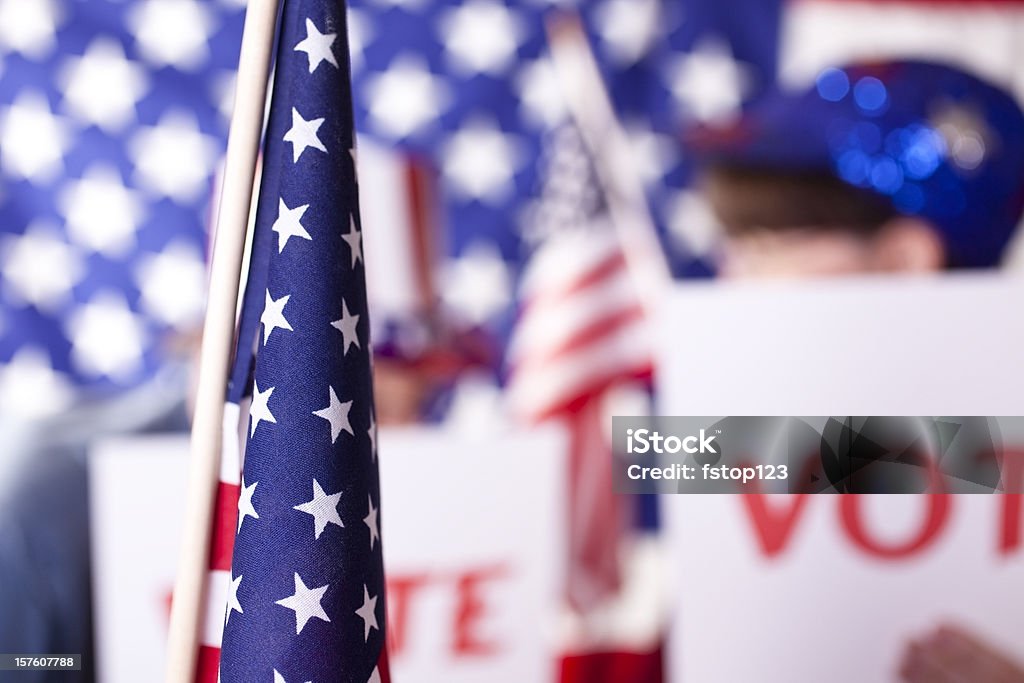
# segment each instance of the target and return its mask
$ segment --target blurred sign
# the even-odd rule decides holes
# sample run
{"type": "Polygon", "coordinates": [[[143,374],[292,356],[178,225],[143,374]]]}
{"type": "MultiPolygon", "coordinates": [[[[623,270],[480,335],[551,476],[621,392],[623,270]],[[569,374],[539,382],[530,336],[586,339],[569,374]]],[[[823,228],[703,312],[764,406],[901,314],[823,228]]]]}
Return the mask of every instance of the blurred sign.
{"type": "Polygon", "coordinates": [[[102,683],[126,683],[161,680],[166,665],[165,650],[171,595],[180,543],[180,528],[187,481],[186,455],[188,451],[188,437],[171,436],[111,440],[98,444],[90,455],[89,468],[95,638],[98,680],[102,683]]]}
{"type": "MultiPolygon", "coordinates": [[[[1020,496],[764,496],[750,495],[664,497],[677,586],[676,618],[670,646],[672,681],[788,680],[793,682],[895,680],[900,655],[909,638],[944,620],[959,622],[1013,651],[1014,635],[1024,632],[1022,501],[1020,496]]],[[[766,283],[679,287],[661,319],[661,415],[740,414],[768,415],[833,414],[1021,415],[1024,409],[1024,319],[1014,307],[1024,294],[1020,281],[991,276],[950,276],[926,279],[870,279],[815,283],[766,283]]]]}
{"type": "Polygon", "coordinates": [[[563,586],[563,558],[566,554],[563,455],[566,451],[558,432],[512,433],[469,438],[426,428],[381,432],[381,478],[385,564],[388,579],[393,679],[405,683],[541,682],[555,680],[556,662],[552,655],[551,623],[558,614],[563,586]]]}
{"type": "MultiPolygon", "coordinates": [[[[554,680],[556,671],[549,625],[556,615],[563,583],[564,512],[563,446],[560,433],[552,431],[507,434],[485,440],[434,428],[381,432],[382,521],[387,577],[393,677],[406,683],[493,681],[497,683],[554,680]]],[[[100,683],[134,683],[140,680],[160,680],[164,666],[164,644],[186,478],[187,437],[139,438],[106,441],[95,449],[91,463],[91,485],[96,623],[100,683]]]]}

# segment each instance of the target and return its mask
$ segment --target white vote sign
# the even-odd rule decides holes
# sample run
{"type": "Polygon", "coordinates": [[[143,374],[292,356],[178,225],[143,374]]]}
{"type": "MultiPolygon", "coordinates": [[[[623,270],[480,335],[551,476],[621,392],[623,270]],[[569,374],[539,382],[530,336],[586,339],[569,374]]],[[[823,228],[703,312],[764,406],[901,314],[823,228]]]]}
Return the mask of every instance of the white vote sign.
{"type": "Polygon", "coordinates": [[[387,573],[393,680],[403,683],[515,683],[556,681],[556,660],[548,624],[557,613],[562,590],[566,511],[564,505],[566,485],[563,467],[565,448],[559,432],[549,431],[530,434],[489,434],[468,439],[425,428],[381,433],[381,474],[385,568],[387,573]]]}
{"type": "MultiPolygon", "coordinates": [[[[474,437],[442,429],[423,428],[397,431],[381,429],[382,529],[388,585],[392,677],[401,683],[541,682],[555,679],[556,661],[550,632],[544,627],[554,616],[564,582],[564,441],[558,431],[517,432],[474,437]]],[[[166,630],[184,499],[188,445],[186,437],[113,439],[99,445],[90,456],[94,573],[99,679],[101,683],[132,683],[161,680],[164,671],[166,630]]]]}
{"type": "MultiPolygon", "coordinates": [[[[1024,563],[1021,496],[839,496],[671,495],[662,497],[675,579],[675,615],[669,650],[672,682],[786,681],[790,683],[894,682],[901,652],[910,638],[945,621],[958,622],[1022,657],[1024,653],[1024,563]]],[[[662,316],[659,413],[671,415],[1024,415],[1024,318],[1019,309],[1024,293],[1020,282],[995,276],[948,277],[911,280],[872,279],[810,283],[764,283],[678,287],[662,316]]]]}

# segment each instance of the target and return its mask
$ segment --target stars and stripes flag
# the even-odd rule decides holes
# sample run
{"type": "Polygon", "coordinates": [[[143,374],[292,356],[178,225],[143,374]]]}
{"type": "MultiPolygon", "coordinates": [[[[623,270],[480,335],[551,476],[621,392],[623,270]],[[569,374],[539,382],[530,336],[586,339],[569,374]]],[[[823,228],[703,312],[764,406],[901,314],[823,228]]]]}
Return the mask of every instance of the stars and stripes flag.
{"type": "Polygon", "coordinates": [[[623,524],[616,496],[612,494],[610,449],[604,441],[602,396],[608,388],[625,381],[648,379],[653,367],[650,335],[641,302],[618,237],[609,217],[590,157],[575,125],[567,124],[553,132],[543,192],[532,221],[539,245],[524,274],[521,297],[524,305],[510,343],[508,399],[517,413],[535,422],[554,417],[566,420],[570,426],[569,561],[568,598],[575,607],[594,606],[617,588],[619,580],[619,547],[617,541],[623,524]]]}
{"type": "Polygon", "coordinates": [[[344,1],[336,0],[284,0],[250,268],[241,315],[235,365],[229,386],[221,480],[210,560],[207,615],[197,677],[203,681],[243,682],[344,681],[348,683],[379,683],[389,681],[385,641],[385,603],[379,515],[380,504],[361,222],[359,213],[344,1]]]}

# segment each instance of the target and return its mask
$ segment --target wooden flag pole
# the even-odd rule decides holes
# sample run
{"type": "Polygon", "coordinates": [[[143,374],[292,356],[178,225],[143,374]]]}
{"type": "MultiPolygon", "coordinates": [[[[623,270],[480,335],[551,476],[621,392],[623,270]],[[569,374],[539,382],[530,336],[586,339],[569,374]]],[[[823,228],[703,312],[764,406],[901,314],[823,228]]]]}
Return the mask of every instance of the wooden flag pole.
{"type": "Polygon", "coordinates": [[[192,683],[195,673],[205,589],[214,500],[218,480],[226,385],[234,344],[239,286],[261,135],[278,10],[278,0],[250,0],[245,20],[221,192],[214,237],[208,299],[200,357],[198,383],[192,427],[190,467],[182,543],[173,596],[168,644],[167,683],[192,683]]]}
{"type": "Polygon", "coordinates": [[[579,16],[571,13],[555,15],[547,24],[552,61],[570,113],[592,157],[596,175],[606,198],[610,218],[616,229],[631,276],[637,285],[642,305],[652,319],[658,302],[671,283],[671,273],[652,218],[640,175],[635,168],[633,153],[627,136],[618,121],[579,16]]]}

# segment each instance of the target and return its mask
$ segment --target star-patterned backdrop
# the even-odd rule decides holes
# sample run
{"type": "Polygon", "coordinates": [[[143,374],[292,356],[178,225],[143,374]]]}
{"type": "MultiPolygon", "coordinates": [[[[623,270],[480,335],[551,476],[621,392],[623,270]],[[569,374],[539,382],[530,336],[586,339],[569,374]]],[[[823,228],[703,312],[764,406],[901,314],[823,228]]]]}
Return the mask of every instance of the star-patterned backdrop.
{"type": "Polygon", "coordinates": [[[245,1],[151,0],[124,2],[53,0],[0,0],[0,364],[0,409],[7,414],[59,412],[81,391],[105,395],[148,378],[167,359],[163,348],[169,332],[193,328],[201,318],[204,302],[206,238],[205,230],[215,172],[225,144],[245,1]]]}
{"type": "Polygon", "coordinates": [[[440,273],[440,295],[449,315],[459,324],[482,325],[505,333],[513,317],[517,277],[540,238],[530,214],[540,195],[544,151],[551,133],[566,116],[559,85],[547,55],[546,18],[559,11],[576,10],[583,19],[622,123],[629,134],[654,217],[676,276],[707,277],[718,227],[707,208],[690,188],[691,170],[677,139],[686,124],[728,120],[775,79],[780,0],[741,0],[726,3],[704,0],[468,0],[459,3],[428,0],[352,0],[349,11],[357,129],[367,137],[430,159],[436,167],[443,195],[445,242],[450,259],[440,273]]]}
{"type": "MultiPolygon", "coordinates": [[[[57,412],[79,395],[109,394],[147,379],[168,359],[169,335],[197,329],[204,302],[206,232],[216,171],[224,150],[245,0],[0,0],[0,410],[32,414],[57,412]]],[[[504,338],[513,317],[516,281],[538,238],[530,229],[546,135],[566,116],[546,50],[545,18],[555,11],[574,8],[583,17],[620,116],[631,137],[654,215],[677,276],[707,276],[711,271],[707,257],[715,238],[715,222],[688,185],[691,173],[675,139],[686,123],[726,119],[774,78],[779,0],[513,0],[353,0],[349,7],[351,58],[357,131],[368,139],[429,159],[441,179],[445,257],[439,276],[442,302],[459,325],[488,327],[504,338]]],[[[281,207],[283,231],[300,225],[296,207],[281,207]]],[[[328,59],[313,40],[307,47],[311,58],[328,59]]],[[[362,192],[397,193],[396,187],[363,187],[362,192]]],[[[300,232],[280,232],[280,240],[305,238],[300,232]]]]}

